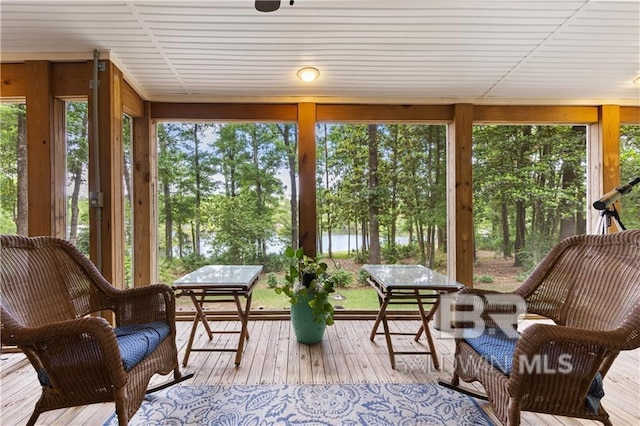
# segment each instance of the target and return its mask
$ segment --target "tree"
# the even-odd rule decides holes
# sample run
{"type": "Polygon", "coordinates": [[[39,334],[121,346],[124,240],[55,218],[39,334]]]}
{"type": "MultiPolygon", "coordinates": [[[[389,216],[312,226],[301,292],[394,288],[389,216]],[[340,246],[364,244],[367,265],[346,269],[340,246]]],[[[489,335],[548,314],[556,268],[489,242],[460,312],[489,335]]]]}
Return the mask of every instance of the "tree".
{"type": "Polygon", "coordinates": [[[88,123],[87,102],[66,102],[67,118],[66,130],[67,138],[67,172],[68,184],[71,188],[71,194],[69,202],[70,217],[68,223],[69,229],[68,240],[74,244],[77,244],[77,236],[80,212],[79,204],[80,192],[83,185],[87,183],[85,175],[88,167],[88,123]]]}
{"type": "Polygon", "coordinates": [[[378,168],[378,154],[377,127],[373,124],[368,124],[368,149],[369,153],[368,158],[368,214],[370,242],[369,249],[369,262],[373,264],[380,264],[380,244],[378,216],[379,212],[379,206],[380,200],[378,196],[379,191],[378,168]]]}
{"type": "Polygon", "coordinates": [[[13,224],[6,232],[27,235],[27,188],[26,169],[27,165],[26,148],[26,109],[24,104],[0,104],[0,200],[0,210],[2,214],[8,216],[13,224]]]}
{"type": "Polygon", "coordinates": [[[567,126],[475,126],[474,131],[474,214],[476,223],[485,233],[486,229],[485,221],[490,223],[492,237],[499,231],[503,256],[509,256],[515,252],[514,265],[534,265],[547,250],[565,236],[584,230],[585,224],[584,213],[586,148],[584,128],[574,128],[567,126]],[[515,238],[511,240],[512,231],[515,238]]]}
{"type": "Polygon", "coordinates": [[[289,180],[290,190],[289,204],[290,206],[290,220],[291,226],[290,239],[290,246],[297,250],[299,241],[298,210],[297,172],[297,142],[296,127],[288,124],[277,124],[276,128],[282,137],[282,141],[286,155],[286,161],[289,180]]]}
{"type": "MultiPolygon", "coordinates": [[[[621,127],[620,135],[621,145],[621,184],[625,184],[637,177],[640,177],[640,125],[626,125],[621,127]]],[[[637,184],[629,193],[625,194],[621,200],[621,218],[627,229],[640,229],[640,184],[637,184]]]]}

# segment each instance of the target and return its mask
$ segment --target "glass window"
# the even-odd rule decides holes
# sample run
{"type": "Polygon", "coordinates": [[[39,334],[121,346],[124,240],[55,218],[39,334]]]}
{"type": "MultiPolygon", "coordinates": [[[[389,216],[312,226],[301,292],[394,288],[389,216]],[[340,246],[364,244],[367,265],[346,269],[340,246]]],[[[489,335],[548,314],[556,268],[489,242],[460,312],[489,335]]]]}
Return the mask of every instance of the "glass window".
{"type": "MultiPolygon", "coordinates": [[[[292,217],[291,206],[296,204],[297,154],[296,126],[292,124],[228,123],[164,123],[158,127],[159,244],[161,281],[171,283],[181,276],[209,264],[263,264],[264,269],[258,288],[253,292],[253,309],[283,309],[288,303],[283,295],[276,295],[268,283],[276,279],[276,274],[283,274],[283,250],[292,240],[292,234],[297,227],[297,216],[292,217]]],[[[179,300],[187,310],[192,303],[188,300],[179,300]]],[[[235,309],[228,304],[220,309],[235,309]]]]}
{"type": "Polygon", "coordinates": [[[88,179],[88,112],[86,100],[79,102],[66,102],[67,174],[67,186],[66,190],[67,208],[67,239],[81,250],[85,255],[89,256],[89,202],[88,179]]]}
{"type": "Polygon", "coordinates": [[[339,267],[342,284],[339,293],[345,299],[335,302],[346,309],[378,309],[377,293],[366,283],[366,274],[360,272],[363,264],[395,263],[422,264],[446,275],[446,125],[331,124],[318,124],[316,131],[317,143],[317,193],[319,254],[331,260],[327,262],[330,268],[339,267]]]}
{"type": "Polygon", "coordinates": [[[7,234],[13,234],[28,235],[27,229],[28,225],[27,208],[27,169],[26,124],[26,107],[24,103],[0,103],[0,233],[7,234]]]}
{"type": "MultiPolygon", "coordinates": [[[[621,157],[620,161],[621,171],[621,184],[625,184],[633,181],[640,176],[640,125],[627,125],[621,127],[620,137],[621,145],[621,157]]],[[[621,201],[621,207],[620,218],[623,225],[628,229],[640,229],[640,184],[636,184],[631,191],[624,195],[621,201]]]]}
{"type": "Polygon", "coordinates": [[[549,250],[562,239],[572,235],[586,233],[586,128],[582,126],[515,126],[491,125],[474,127],[473,134],[474,229],[475,233],[476,261],[474,267],[474,287],[508,291],[518,287],[527,275],[549,250]]]}

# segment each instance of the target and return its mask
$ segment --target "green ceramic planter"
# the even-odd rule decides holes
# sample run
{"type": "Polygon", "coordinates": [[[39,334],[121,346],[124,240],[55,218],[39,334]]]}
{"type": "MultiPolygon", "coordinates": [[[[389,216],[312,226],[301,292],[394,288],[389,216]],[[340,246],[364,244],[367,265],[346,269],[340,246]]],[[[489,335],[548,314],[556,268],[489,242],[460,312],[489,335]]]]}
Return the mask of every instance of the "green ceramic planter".
{"type": "Polygon", "coordinates": [[[306,344],[316,344],[322,341],[326,326],[324,321],[318,322],[314,321],[314,315],[308,302],[313,299],[314,295],[313,293],[308,293],[304,296],[298,295],[298,303],[291,305],[291,321],[293,326],[297,341],[306,344]]]}

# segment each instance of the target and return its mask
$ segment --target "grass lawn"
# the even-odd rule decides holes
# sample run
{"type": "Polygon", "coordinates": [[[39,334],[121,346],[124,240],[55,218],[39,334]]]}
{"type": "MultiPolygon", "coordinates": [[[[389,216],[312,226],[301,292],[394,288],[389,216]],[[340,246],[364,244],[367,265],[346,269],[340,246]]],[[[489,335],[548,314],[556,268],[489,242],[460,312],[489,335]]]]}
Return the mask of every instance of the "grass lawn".
{"type": "MultiPolygon", "coordinates": [[[[359,288],[355,289],[341,289],[334,294],[339,293],[347,298],[343,300],[332,300],[332,304],[341,306],[346,309],[378,309],[379,306],[376,294],[371,288],[359,288]]],[[[252,305],[254,309],[261,307],[264,309],[289,309],[290,305],[286,296],[276,294],[274,290],[267,288],[256,288],[253,293],[252,305]]]]}
{"type": "MultiPolygon", "coordinates": [[[[332,300],[333,306],[340,306],[345,309],[360,310],[379,310],[379,304],[376,293],[373,288],[365,287],[358,288],[348,288],[338,289],[334,295],[339,294],[344,296],[345,300],[332,300]]],[[[258,288],[253,291],[252,309],[258,309],[262,306],[262,309],[289,309],[290,305],[286,296],[276,294],[274,290],[267,288],[258,288]]],[[[389,309],[394,309],[413,310],[417,309],[417,305],[394,305],[389,309]]]]}

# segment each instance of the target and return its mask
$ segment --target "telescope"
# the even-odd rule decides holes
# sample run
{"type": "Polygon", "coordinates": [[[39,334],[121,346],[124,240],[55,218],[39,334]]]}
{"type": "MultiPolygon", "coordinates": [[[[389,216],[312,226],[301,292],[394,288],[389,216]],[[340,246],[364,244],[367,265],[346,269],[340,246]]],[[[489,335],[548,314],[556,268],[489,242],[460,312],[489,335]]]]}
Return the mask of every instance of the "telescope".
{"type": "Polygon", "coordinates": [[[618,186],[593,203],[593,207],[598,210],[604,210],[614,203],[619,200],[621,196],[631,191],[632,187],[639,183],[640,183],[640,177],[636,177],[627,183],[628,184],[618,186]]]}

